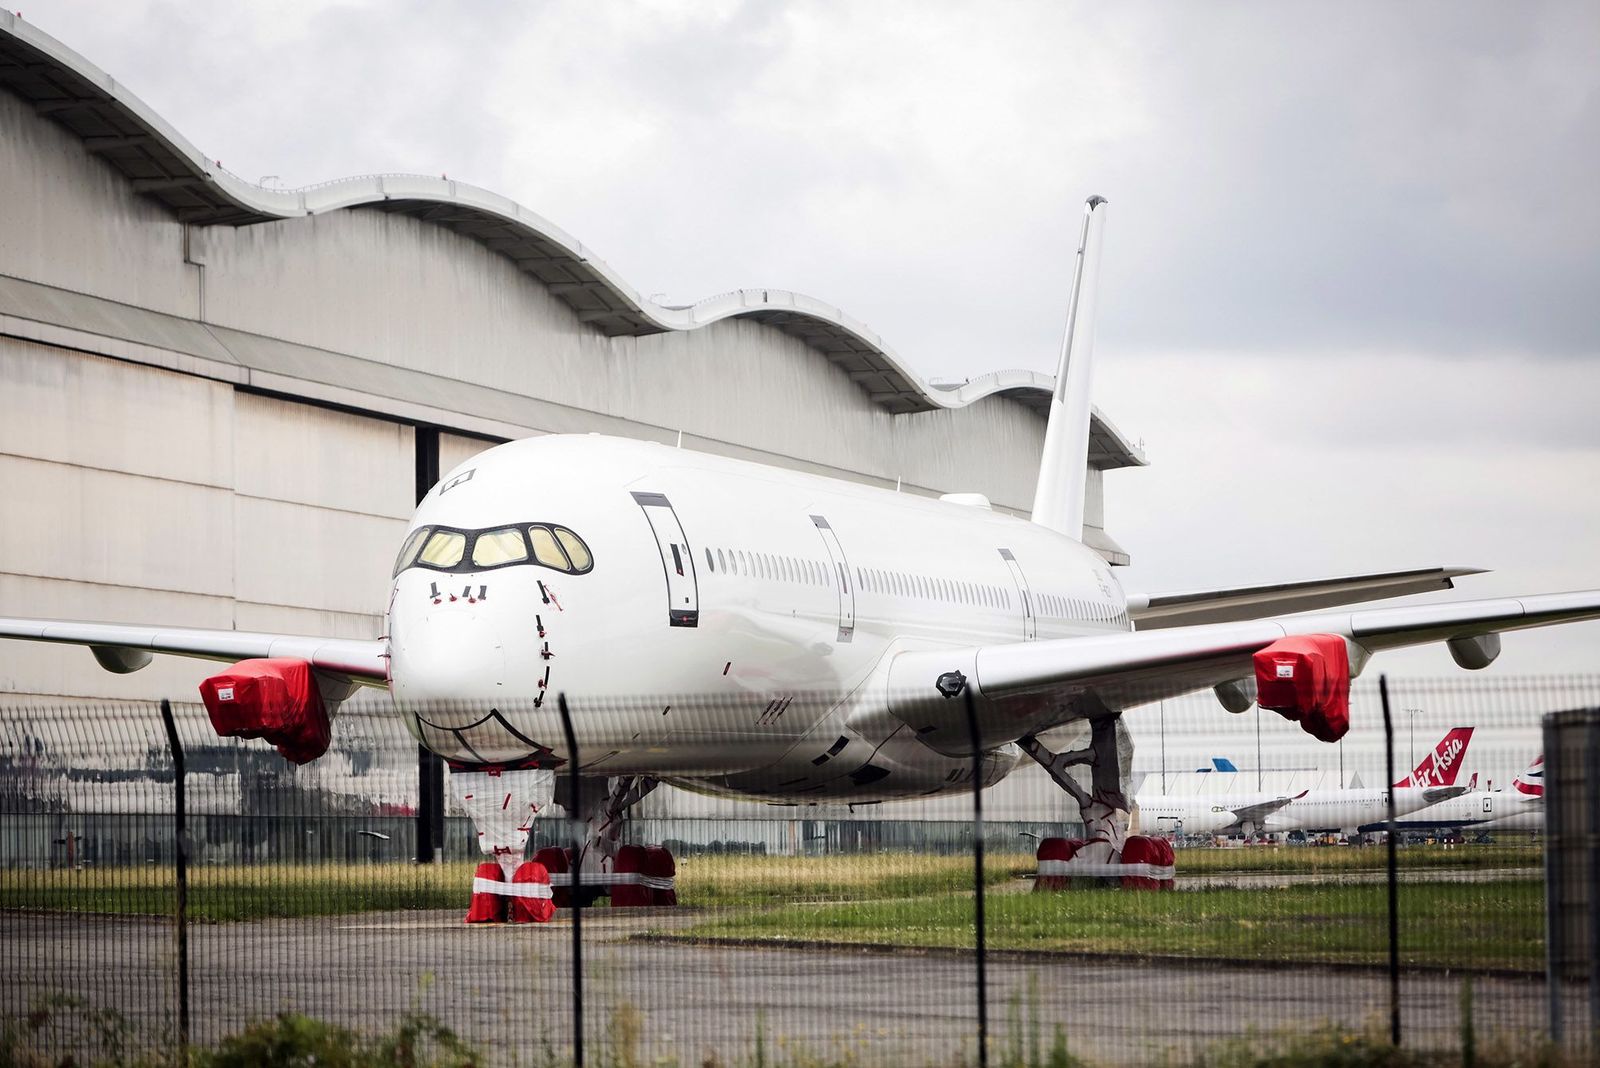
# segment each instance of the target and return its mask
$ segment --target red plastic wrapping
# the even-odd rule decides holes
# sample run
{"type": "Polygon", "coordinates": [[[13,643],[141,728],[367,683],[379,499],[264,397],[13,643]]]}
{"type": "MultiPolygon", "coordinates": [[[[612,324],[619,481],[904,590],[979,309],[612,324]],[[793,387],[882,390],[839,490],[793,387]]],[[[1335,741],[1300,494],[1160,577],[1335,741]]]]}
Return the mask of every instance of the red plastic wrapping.
{"type": "MultiPolygon", "coordinates": [[[[651,846],[645,848],[644,874],[650,877],[664,879],[675,879],[675,861],[670,852],[662,846],[651,846]]],[[[657,906],[677,906],[675,886],[668,888],[657,888],[653,890],[653,903],[657,906]]]]}
{"type": "MultiPolygon", "coordinates": [[[[1163,838],[1133,835],[1125,839],[1121,860],[1123,864],[1147,864],[1159,866],[1171,866],[1174,862],[1174,852],[1170,842],[1163,838]]],[[[1122,876],[1121,884],[1124,889],[1156,890],[1173,887],[1175,880],[1136,875],[1122,876]]]]}
{"type": "MultiPolygon", "coordinates": [[[[1036,860],[1041,861],[1071,861],[1081,847],[1085,844],[1085,840],[1058,838],[1042,838],[1036,852],[1036,860]]],[[[1049,875],[1041,873],[1036,876],[1033,892],[1056,891],[1070,889],[1072,884],[1071,876],[1049,875]]]]}
{"type": "Polygon", "coordinates": [[[1349,726],[1350,667],[1345,639],[1337,635],[1317,634],[1285,637],[1256,652],[1254,662],[1259,705],[1301,725],[1304,731],[1325,742],[1336,742],[1347,733],[1349,726]]]}
{"type": "MultiPolygon", "coordinates": [[[[469,911],[465,918],[465,922],[470,924],[487,923],[497,923],[503,921],[506,899],[502,895],[490,892],[480,892],[475,889],[470,902],[469,911]]],[[[499,864],[494,862],[483,862],[478,865],[474,878],[503,883],[503,875],[499,864]]]]}
{"type": "Polygon", "coordinates": [[[331,741],[331,726],[310,662],[296,659],[254,659],[241,661],[226,671],[202,681],[199,690],[215,731],[221,737],[262,738],[275,745],[280,754],[295,764],[303,764],[326,753],[331,741]]]}
{"type": "MultiPolygon", "coordinates": [[[[612,907],[635,907],[648,906],[654,903],[654,892],[642,883],[618,882],[610,886],[610,902],[612,907]]],[[[646,849],[637,845],[623,845],[617,850],[613,870],[614,875],[645,875],[646,849]]]]}
{"type": "MultiPolygon", "coordinates": [[[[550,846],[539,849],[535,855],[534,862],[544,867],[549,874],[568,873],[570,866],[570,851],[559,847],[550,846]]],[[[569,888],[558,886],[553,888],[553,908],[569,908],[571,904],[571,893],[569,888]]]]}
{"type": "MultiPolygon", "coordinates": [[[[514,896],[510,898],[510,922],[515,923],[547,923],[553,918],[556,908],[553,897],[536,897],[514,896]]],[[[550,878],[547,869],[535,860],[521,863],[513,875],[513,884],[519,885],[528,884],[549,887],[550,878]]]]}

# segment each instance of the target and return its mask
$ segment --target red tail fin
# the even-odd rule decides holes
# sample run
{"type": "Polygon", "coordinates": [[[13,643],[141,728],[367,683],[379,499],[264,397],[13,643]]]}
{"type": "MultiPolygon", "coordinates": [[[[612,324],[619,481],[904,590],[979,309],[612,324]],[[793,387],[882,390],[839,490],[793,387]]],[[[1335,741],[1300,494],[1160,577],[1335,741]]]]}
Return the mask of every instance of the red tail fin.
{"type": "Polygon", "coordinates": [[[1518,793],[1532,797],[1544,797],[1544,759],[1542,754],[1514,780],[1513,785],[1518,793]]]}
{"type": "Polygon", "coordinates": [[[1397,788],[1411,787],[1422,788],[1454,785],[1458,771],[1464,759],[1474,728],[1468,727],[1455,727],[1447,734],[1430,754],[1421,761],[1408,777],[1395,784],[1397,788]]]}

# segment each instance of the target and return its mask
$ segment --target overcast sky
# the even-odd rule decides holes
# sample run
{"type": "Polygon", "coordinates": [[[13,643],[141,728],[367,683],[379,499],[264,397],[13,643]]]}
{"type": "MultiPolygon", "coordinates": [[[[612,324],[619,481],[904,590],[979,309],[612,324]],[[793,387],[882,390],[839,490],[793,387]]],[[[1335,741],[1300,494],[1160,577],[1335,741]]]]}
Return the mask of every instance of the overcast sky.
{"type": "MultiPolygon", "coordinates": [[[[909,3],[232,3],[34,3],[23,14],[115,76],[232,172],[286,187],[381,170],[445,174],[509,195],[567,229],[644,293],[683,303],[738,287],[769,286],[804,291],[864,321],[925,378],[961,378],[1009,366],[1054,370],[1081,203],[1090,193],[1109,197],[1096,375],[1096,401],[1149,453],[1153,467],[1108,477],[1108,527],[1135,557],[1124,584],[1149,591],[1456,562],[1497,569],[1459,588],[1475,596],[1600,587],[1600,66],[1600,6],[1592,3],[1293,4],[909,3]]],[[[1507,638],[1504,671],[1600,671],[1600,624],[1507,638]]],[[[1383,659],[1392,672],[1454,671],[1437,648],[1383,659]]]]}

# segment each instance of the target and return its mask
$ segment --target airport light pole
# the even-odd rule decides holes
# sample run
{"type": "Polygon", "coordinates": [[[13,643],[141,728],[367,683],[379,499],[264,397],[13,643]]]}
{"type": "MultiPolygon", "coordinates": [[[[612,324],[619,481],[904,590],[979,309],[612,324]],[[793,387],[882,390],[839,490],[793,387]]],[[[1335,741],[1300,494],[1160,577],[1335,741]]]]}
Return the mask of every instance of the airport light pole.
{"type": "Polygon", "coordinates": [[[1423,710],[1419,708],[1408,708],[1403,710],[1408,714],[1410,761],[1414,769],[1417,763],[1415,740],[1415,719],[1417,714],[1423,710]]]}

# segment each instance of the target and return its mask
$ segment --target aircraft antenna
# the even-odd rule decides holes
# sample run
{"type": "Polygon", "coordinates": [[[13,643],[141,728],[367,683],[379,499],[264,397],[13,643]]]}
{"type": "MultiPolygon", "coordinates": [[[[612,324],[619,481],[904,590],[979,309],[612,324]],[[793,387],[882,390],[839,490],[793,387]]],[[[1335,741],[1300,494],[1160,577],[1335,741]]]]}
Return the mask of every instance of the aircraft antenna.
{"type": "Polygon", "coordinates": [[[1091,367],[1101,242],[1107,200],[1095,195],[1085,203],[1084,216],[1077,252],[1066,324],[1031,517],[1033,522],[1081,540],[1085,499],[1091,399],[1091,367]]]}

